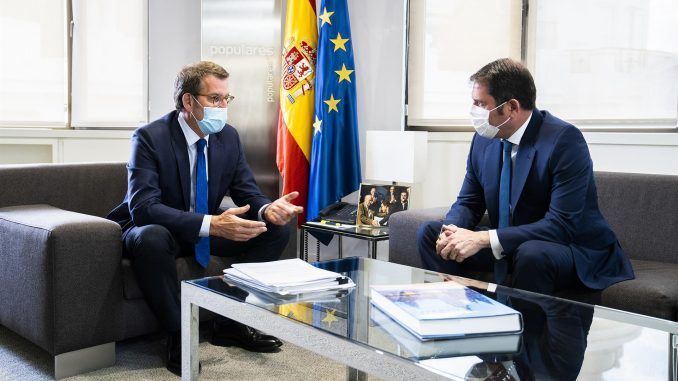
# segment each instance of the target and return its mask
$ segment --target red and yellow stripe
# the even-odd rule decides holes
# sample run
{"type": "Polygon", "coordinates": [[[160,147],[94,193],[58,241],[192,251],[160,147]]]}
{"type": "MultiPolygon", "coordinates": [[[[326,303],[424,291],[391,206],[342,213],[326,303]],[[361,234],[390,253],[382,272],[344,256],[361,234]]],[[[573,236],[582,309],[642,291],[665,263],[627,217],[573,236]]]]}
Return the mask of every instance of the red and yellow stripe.
{"type": "MultiPolygon", "coordinates": [[[[286,19],[284,30],[281,85],[280,90],[280,112],[277,129],[277,165],[283,179],[283,195],[297,190],[301,195],[292,202],[305,208],[308,196],[308,185],[314,115],[315,57],[318,37],[316,19],[315,0],[289,0],[287,4],[286,19]],[[295,57],[304,59],[295,65],[289,65],[295,57]],[[290,73],[295,68],[299,70],[290,73]],[[303,72],[306,67],[309,71],[303,72]]],[[[299,224],[306,221],[305,211],[299,218],[299,224]]]]}

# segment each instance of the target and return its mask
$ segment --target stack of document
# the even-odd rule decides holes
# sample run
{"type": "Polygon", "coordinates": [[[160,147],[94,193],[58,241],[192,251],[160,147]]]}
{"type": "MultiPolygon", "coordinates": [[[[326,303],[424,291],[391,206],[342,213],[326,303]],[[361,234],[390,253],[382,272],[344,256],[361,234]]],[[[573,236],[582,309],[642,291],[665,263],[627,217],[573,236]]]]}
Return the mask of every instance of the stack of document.
{"type": "Polygon", "coordinates": [[[295,257],[295,259],[258,263],[245,263],[233,264],[231,268],[223,270],[226,277],[231,281],[261,291],[283,295],[296,295],[304,293],[310,293],[327,290],[335,290],[348,289],[355,286],[354,282],[349,278],[338,273],[315,267],[295,257]]]}

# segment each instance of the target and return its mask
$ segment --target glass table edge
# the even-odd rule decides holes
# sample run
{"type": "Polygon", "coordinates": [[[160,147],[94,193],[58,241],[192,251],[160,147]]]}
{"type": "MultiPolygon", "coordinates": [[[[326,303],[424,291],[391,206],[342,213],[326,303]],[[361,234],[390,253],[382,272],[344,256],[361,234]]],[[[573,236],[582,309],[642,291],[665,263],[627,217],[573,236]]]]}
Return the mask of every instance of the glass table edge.
{"type": "MultiPolygon", "coordinates": [[[[582,302],[523,290],[512,289],[526,295],[532,295],[536,297],[545,297],[560,301],[589,307],[594,309],[595,314],[594,316],[622,323],[631,324],[658,330],[666,332],[674,335],[678,335],[678,322],[668,320],[647,315],[617,309],[596,304],[590,304],[582,302]]],[[[199,278],[186,280],[182,280],[182,282],[188,283],[196,287],[228,297],[218,291],[197,283],[198,282],[216,278],[224,279],[224,275],[216,275],[199,278]]],[[[449,276],[449,274],[440,273],[433,271],[366,257],[358,257],[362,261],[378,261],[411,268],[425,272],[428,275],[441,276],[449,276]]],[[[319,263],[337,261],[342,259],[331,259],[327,261],[311,262],[312,263],[319,263]]],[[[250,304],[268,312],[267,308],[254,304],[250,304]]],[[[498,286],[496,292],[500,292],[504,287],[498,286]]],[[[489,285],[490,283],[479,281],[489,285]]],[[[343,259],[347,259],[351,257],[344,257],[343,259]]],[[[235,301],[239,300],[231,297],[235,301]]],[[[238,302],[245,303],[243,300],[238,302]]],[[[465,278],[472,280],[471,278],[465,278]]],[[[280,315],[286,318],[286,316],[280,315]]]]}

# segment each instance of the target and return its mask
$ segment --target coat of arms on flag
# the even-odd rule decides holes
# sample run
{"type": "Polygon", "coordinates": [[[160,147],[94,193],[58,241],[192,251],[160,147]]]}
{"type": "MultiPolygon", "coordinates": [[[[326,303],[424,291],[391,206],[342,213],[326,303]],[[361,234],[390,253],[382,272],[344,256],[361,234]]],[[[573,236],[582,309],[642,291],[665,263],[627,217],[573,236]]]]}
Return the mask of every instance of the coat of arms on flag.
{"type": "Polygon", "coordinates": [[[309,43],[303,40],[297,45],[294,40],[290,39],[283,52],[283,71],[282,86],[286,93],[286,97],[290,103],[294,103],[299,96],[306,94],[307,91],[313,87],[313,77],[317,56],[316,49],[312,47],[309,43]]]}

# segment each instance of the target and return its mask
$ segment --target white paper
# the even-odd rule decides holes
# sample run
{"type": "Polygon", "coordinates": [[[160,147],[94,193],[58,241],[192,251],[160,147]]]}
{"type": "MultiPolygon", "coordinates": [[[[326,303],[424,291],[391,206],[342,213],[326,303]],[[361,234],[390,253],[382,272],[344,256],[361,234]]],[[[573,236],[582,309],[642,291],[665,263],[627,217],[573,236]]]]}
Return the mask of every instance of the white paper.
{"type": "Polygon", "coordinates": [[[234,264],[232,268],[222,270],[228,279],[260,291],[271,292],[281,295],[297,294],[327,290],[334,290],[347,289],[355,286],[352,280],[337,273],[314,267],[299,258],[261,263],[246,263],[234,264]]]}
{"type": "Polygon", "coordinates": [[[290,286],[307,284],[310,282],[322,280],[334,280],[342,275],[337,273],[315,267],[300,259],[296,258],[284,260],[258,263],[245,263],[233,264],[232,267],[251,278],[255,280],[259,283],[271,286],[290,286]]]}

